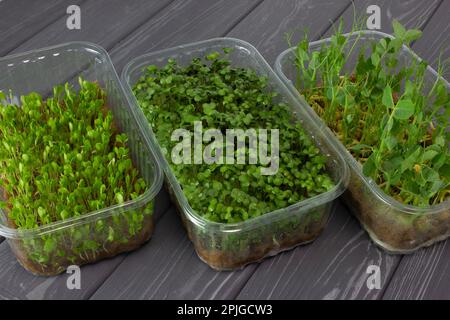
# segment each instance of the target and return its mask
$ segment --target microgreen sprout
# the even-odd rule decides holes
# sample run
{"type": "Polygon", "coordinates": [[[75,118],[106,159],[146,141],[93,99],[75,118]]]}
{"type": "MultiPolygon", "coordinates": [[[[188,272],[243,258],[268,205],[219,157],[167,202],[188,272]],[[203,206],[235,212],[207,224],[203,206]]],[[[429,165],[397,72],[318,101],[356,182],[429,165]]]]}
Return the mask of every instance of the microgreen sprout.
{"type": "MultiPolygon", "coordinates": [[[[19,105],[8,103],[4,92],[0,97],[0,176],[0,185],[3,197],[2,206],[10,225],[18,229],[34,229],[60,221],[80,217],[87,213],[130,201],[140,196],[146,189],[146,184],[133,164],[127,144],[128,136],[119,132],[107,103],[107,97],[97,83],[86,81],[80,78],[78,92],[68,83],[54,87],[52,95],[46,99],[37,93],[21,96],[19,105]]],[[[21,244],[30,256],[32,263],[39,263],[42,272],[60,272],[67,262],[83,263],[92,260],[91,256],[101,255],[108,241],[127,242],[128,238],[135,235],[141,230],[144,217],[142,211],[133,210],[109,218],[34,239],[26,240],[21,244]]]]}
{"type": "MultiPolygon", "coordinates": [[[[144,74],[133,87],[133,91],[163,150],[167,151],[166,156],[192,208],[206,219],[217,222],[230,223],[244,221],[293,204],[327,191],[333,187],[333,183],[326,170],[327,158],[322,154],[299,123],[295,121],[288,106],[274,101],[276,93],[270,92],[267,78],[259,76],[251,69],[233,67],[228,59],[218,52],[212,52],[203,59],[194,58],[188,66],[181,66],[171,58],[164,67],[148,66],[144,69],[144,74]],[[276,175],[262,176],[258,164],[206,164],[188,165],[171,163],[170,151],[176,143],[171,140],[172,131],[181,128],[192,131],[194,122],[202,122],[203,128],[214,128],[225,134],[227,129],[279,129],[279,141],[280,166],[276,175]]],[[[231,50],[224,50],[224,55],[229,54],[231,50]]]]}
{"type": "Polygon", "coordinates": [[[405,204],[424,207],[444,202],[450,196],[450,153],[448,145],[450,133],[448,126],[450,115],[450,95],[444,81],[439,78],[431,83],[427,83],[426,74],[427,62],[414,60],[405,62],[402,57],[403,46],[408,46],[422,35],[418,29],[406,30],[399,22],[394,21],[393,26],[395,38],[383,38],[378,41],[372,41],[369,47],[362,45],[358,36],[350,42],[351,37],[347,37],[342,34],[342,25],[331,38],[330,42],[325,44],[318,50],[309,50],[309,40],[305,37],[295,48],[295,59],[298,75],[297,87],[317,113],[334,132],[352,154],[363,165],[363,173],[371,178],[388,194],[405,204]],[[357,55],[357,65],[351,70],[345,69],[351,55],[357,55]]]}

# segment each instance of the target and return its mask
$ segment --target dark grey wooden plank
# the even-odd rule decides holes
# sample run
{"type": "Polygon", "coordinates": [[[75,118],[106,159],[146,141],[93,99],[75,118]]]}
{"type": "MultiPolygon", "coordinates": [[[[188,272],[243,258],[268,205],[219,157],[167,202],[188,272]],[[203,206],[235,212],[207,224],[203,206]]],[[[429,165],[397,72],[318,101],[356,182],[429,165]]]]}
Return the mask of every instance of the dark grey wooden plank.
{"type": "MultiPolygon", "coordinates": [[[[446,240],[429,248],[425,248],[411,255],[404,256],[401,261],[382,299],[450,299],[450,240],[446,240]]],[[[412,47],[415,52],[424,59],[428,61],[436,60],[441,53],[443,60],[447,60],[448,66],[450,55],[450,50],[449,45],[450,41],[448,19],[448,14],[450,11],[450,1],[443,1],[425,27],[422,39],[418,40],[412,47]]],[[[445,77],[449,78],[450,74],[448,68],[445,77]]],[[[437,60],[432,64],[437,67],[437,60]]]]}
{"type": "Polygon", "coordinates": [[[140,25],[149,20],[174,0],[162,0],[154,1],[140,0],[128,1],[114,0],[104,1],[88,0],[80,6],[81,10],[81,30],[68,30],[66,27],[66,17],[61,18],[25,43],[18,47],[15,51],[19,52],[51,45],[72,41],[87,41],[97,43],[107,49],[111,47],[122,39],[140,25]]]}
{"type": "Polygon", "coordinates": [[[6,290],[2,288],[0,288],[0,300],[19,300],[19,299],[6,290]]]}
{"type": "MultiPolygon", "coordinates": [[[[81,267],[81,276],[82,286],[80,290],[68,290],[66,284],[69,274],[63,274],[53,277],[38,277],[31,274],[22,268],[11,251],[7,241],[0,244],[0,287],[5,289],[13,296],[23,299],[86,299],[92,295],[95,291],[109,276],[126,257],[127,253],[122,254],[111,259],[104,260],[95,264],[88,265],[81,267]]],[[[156,224],[167,209],[170,203],[167,192],[163,191],[157,196],[155,207],[155,219],[156,224]]],[[[0,290],[0,296],[3,294],[0,290]]],[[[152,239],[148,242],[151,243],[152,239]]]]}
{"type": "Polygon", "coordinates": [[[2,42],[0,49],[0,56],[5,55],[21,43],[38,33],[44,28],[66,14],[67,7],[72,4],[81,4],[82,0],[57,0],[39,1],[17,0],[2,0],[0,4],[1,19],[0,20],[0,38],[2,42]]]}
{"type": "Polygon", "coordinates": [[[443,74],[447,81],[450,81],[450,26],[449,22],[450,8],[450,0],[444,0],[438,8],[428,23],[423,31],[422,38],[417,41],[413,46],[413,50],[420,56],[428,61],[433,67],[437,69],[439,65],[439,60],[440,56],[443,63],[446,59],[446,67],[443,74]]]}
{"type": "Polygon", "coordinates": [[[447,240],[428,248],[419,251],[411,255],[405,255],[402,260],[391,281],[382,299],[415,299],[443,299],[450,300],[450,241],[447,240]]]}
{"type": "MultiPolygon", "coordinates": [[[[0,48],[0,56],[6,55],[21,43],[25,41],[56,20],[60,17],[66,14],[67,6],[71,4],[79,4],[83,1],[55,0],[51,0],[43,2],[34,1],[30,2],[26,0],[9,0],[7,1],[0,1],[0,11],[2,14],[0,21],[0,38],[2,41],[0,48]]],[[[0,244],[3,240],[3,237],[0,237],[0,244]]]]}
{"type": "MultiPolygon", "coordinates": [[[[0,268],[0,282],[5,289],[19,297],[24,298],[28,296],[34,298],[88,298],[93,292],[109,275],[123,259],[127,254],[120,255],[114,259],[107,260],[95,265],[82,267],[82,272],[86,277],[85,285],[82,290],[68,291],[65,285],[66,275],[47,279],[33,276],[22,269],[10,251],[7,241],[0,244],[0,268]],[[29,285],[24,285],[25,281],[29,285]]],[[[82,25],[82,33],[74,37],[88,37],[92,34],[91,41],[95,40],[103,46],[112,45],[114,33],[118,42],[125,34],[114,29],[117,24],[123,26],[130,20],[130,15],[141,22],[148,21],[164,7],[170,1],[158,1],[159,5],[154,2],[135,1],[140,4],[139,8],[133,5],[123,3],[121,10],[119,1],[109,1],[107,6],[104,2],[90,0],[82,6],[83,13],[85,8],[96,9],[95,16],[90,16],[91,22],[82,25]],[[93,24],[91,20],[101,22],[100,24],[93,24]],[[111,15],[114,19],[110,19],[111,15]]],[[[74,31],[68,30],[63,23],[66,17],[59,19],[13,51],[17,52],[49,45],[63,39],[72,37],[74,31]]],[[[169,207],[170,201],[166,191],[162,190],[156,199],[155,220],[158,220],[169,207]]],[[[129,24],[136,27],[136,21],[129,24]]],[[[66,8],[62,11],[65,16],[66,8]]],[[[89,16],[88,11],[85,16],[89,16]]]]}
{"type": "MultiPolygon", "coordinates": [[[[391,256],[377,249],[350,214],[346,208],[339,206],[336,214],[323,235],[315,242],[308,246],[301,247],[264,262],[260,265],[241,292],[238,298],[274,298],[305,299],[312,298],[335,299],[379,299],[387,286],[401,258],[400,256],[391,256]],[[367,272],[367,267],[373,264],[379,266],[381,270],[382,282],[382,290],[370,289],[366,286],[367,272]]],[[[417,0],[400,2],[386,1],[366,1],[356,1],[354,6],[348,6],[343,15],[347,28],[351,25],[354,7],[358,16],[366,15],[366,9],[369,4],[379,4],[383,13],[382,23],[383,30],[390,32],[388,20],[397,19],[408,26],[415,25],[424,26],[420,21],[426,21],[428,16],[434,12],[429,7],[436,7],[440,1],[429,2],[426,6],[422,1],[417,0]]],[[[251,42],[261,41],[255,32],[256,39],[248,38],[251,42]]],[[[254,28],[244,24],[241,29],[254,28]]],[[[301,25],[298,33],[302,34],[301,25]]],[[[323,34],[329,34],[330,29],[323,34]]]]}
{"type": "MultiPolygon", "coordinates": [[[[2,41],[0,48],[0,57],[8,54],[21,43],[32,37],[38,33],[48,25],[59,19],[60,17],[65,16],[67,7],[72,4],[81,4],[83,0],[50,0],[45,2],[21,0],[6,0],[0,2],[0,11],[2,14],[0,21],[0,38],[2,41]]],[[[0,244],[3,240],[3,237],[0,237],[0,244]]]]}
{"type": "MultiPolygon", "coordinates": [[[[165,230],[165,245],[170,245],[169,249],[161,251],[156,245],[156,241],[152,241],[151,247],[144,253],[139,252],[127,258],[92,298],[115,298],[114,291],[120,288],[119,298],[174,298],[178,299],[187,298],[232,298],[236,296],[242,286],[251,274],[256,265],[249,266],[241,272],[218,273],[210,269],[197,258],[192,245],[186,237],[184,231],[180,229],[179,233],[172,234],[165,230]],[[143,275],[155,275],[156,271],[158,276],[150,285],[146,282],[142,281],[143,275]],[[167,256],[167,252],[176,252],[182,252],[175,263],[173,256],[167,256]],[[171,266],[176,264],[182,267],[171,266]],[[195,272],[186,271],[184,270],[194,270],[195,272]]],[[[173,26],[170,19],[174,19],[183,21],[183,17],[178,18],[177,13],[173,12],[159,21],[155,20],[147,26],[142,26],[143,30],[138,30],[131,39],[120,44],[119,48],[128,48],[128,43],[138,43],[136,47],[132,47],[124,53],[116,54],[114,48],[111,54],[116,65],[120,67],[125,56],[134,55],[139,49],[139,54],[161,47],[162,42],[166,47],[188,42],[187,38],[180,33],[179,25],[173,26]],[[167,32],[173,33],[167,39],[153,36],[152,34],[163,34],[167,32]]],[[[224,24],[218,22],[219,17],[212,17],[210,13],[200,15],[206,17],[210,26],[206,25],[192,24],[191,19],[186,19],[186,27],[189,37],[193,34],[195,40],[210,38],[211,27],[224,24]],[[203,30],[201,34],[189,31],[193,29],[203,30]]],[[[288,23],[281,28],[277,27],[284,18],[284,14],[280,14],[254,27],[263,30],[267,28],[283,37],[283,33],[288,31],[293,22],[288,23]]],[[[240,24],[247,23],[247,19],[251,19],[249,24],[255,23],[253,11],[226,35],[245,39],[246,33],[240,24]],[[238,28],[242,31],[234,31],[238,28]]],[[[327,20],[335,18],[342,12],[343,6],[339,5],[332,10],[329,6],[327,20]]],[[[284,10],[284,13],[290,13],[293,9],[293,1],[284,1],[285,6],[278,6],[277,10],[284,10]]],[[[296,15],[291,15],[290,20],[299,19],[309,6],[305,6],[301,8],[296,7],[296,15]]],[[[269,4],[273,1],[266,1],[254,9],[259,11],[261,7],[270,12],[274,11],[273,7],[269,4]]],[[[221,17],[230,24],[230,16],[220,11],[221,17]]],[[[317,14],[321,11],[313,10],[307,14],[317,14]]],[[[182,17],[185,13],[182,7],[175,10],[183,10],[182,17]]],[[[264,53],[275,53],[267,49],[264,53]]],[[[314,1],[308,2],[310,8],[314,1]]],[[[164,230],[161,223],[158,227],[164,230]]],[[[242,12],[241,8],[235,12],[242,12]]],[[[217,37],[222,34],[218,31],[217,37]]],[[[219,2],[215,2],[217,7],[219,2]]],[[[169,218],[164,216],[164,220],[169,218]]]]}
{"type": "Polygon", "coordinates": [[[148,52],[196,41],[204,40],[209,38],[222,36],[250,11],[259,4],[261,0],[252,0],[236,1],[232,2],[221,0],[212,1],[204,0],[186,0],[173,2],[162,14],[143,25],[135,31],[123,41],[115,46],[110,52],[117,70],[120,71],[126,63],[133,58],[148,52]]]}
{"type": "Polygon", "coordinates": [[[163,217],[158,225],[152,241],[142,249],[131,254],[124,260],[113,274],[109,277],[101,288],[93,295],[92,299],[229,299],[235,297],[239,291],[241,284],[246,281],[254,269],[255,265],[250,266],[240,271],[228,272],[217,272],[213,270],[199,260],[191,243],[187,238],[186,234],[175,208],[171,208],[163,217]]]}
{"type": "MultiPolygon", "coordinates": [[[[231,7],[227,1],[218,1],[213,3],[206,1],[185,1],[179,0],[175,3],[171,4],[170,8],[166,8],[148,20],[144,26],[151,26],[151,29],[141,28],[136,29],[146,35],[140,39],[148,40],[147,36],[151,36],[150,41],[158,40],[165,44],[165,34],[168,41],[180,41],[188,39],[193,35],[200,37],[210,37],[219,36],[232,26],[258,3],[257,1],[243,1],[231,7]],[[153,20],[159,21],[153,24],[153,20]]],[[[65,285],[65,275],[50,279],[35,277],[22,270],[12,255],[6,243],[1,243],[0,252],[5,252],[9,254],[0,256],[0,263],[4,265],[12,265],[8,270],[0,274],[0,283],[5,283],[5,287],[11,292],[20,297],[42,298],[54,298],[58,297],[73,298],[85,298],[90,296],[93,290],[99,286],[116,268],[126,255],[119,256],[114,259],[101,262],[97,264],[83,267],[82,272],[87,279],[85,287],[78,291],[68,291],[65,285]],[[23,286],[23,281],[28,282],[30,286],[23,286]],[[19,275],[11,277],[15,272],[19,275]]],[[[47,32],[45,32],[21,46],[20,50],[32,49],[36,46],[46,46],[47,32]]],[[[158,208],[155,216],[159,217],[170,204],[166,192],[162,191],[158,198],[158,208]]],[[[106,34],[101,29],[109,28],[109,25],[92,25],[93,30],[84,30],[85,34],[93,33],[106,34]]],[[[141,45],[141,50],[146,47],[146,43],[134,42],[125,40],[126,45],[122,48],[130,49],[133,45],[141,45]]],[[[98,12],[99,15],[108,15],[113,13],[106,10],[98,12]]],[[[116,19],[123,19],[128,20],[127,16],[116,15],[116,19]]],[[[130,58],[121,54],[124,64],[130,58]]],[[[120,54],[122,45],[113,52],[120,54]]],[[[68,34],[72,31],[65,29],[60,31],[68,34]]],[[[47,30],[57,31],[51,25],[47,30]]],[[[98,42],[103,45],[102,38],[98,38],[98,42]]],[[[112,58],[116,63],[117,59],[113,54],[112,58]]],[[[143,53],[136,50],[135,55],[143,53]]],[[[52,37],[47,41],[56,41],[52,37]]],[[[57,26],[62,21],[56,21],[57,26]]],[[[97,16],[98,21],[102,19],[97,16]]],[[[65,38],[64,35],[58,37],[65,38]]],[[[134,31],[131,36],[135,35],[134,31]]]]}
{"type": "Polygon", "coordinates": [[[283,253],[272,259],[264,261],[260,265],[241,292],[237,299],[377,299],[381,294],[383,290],[369,289],[366,284],[368,275],[367,270],[368,266],[375,265],[380,267],[381,283],[382,287],[388,282],[393,268],[397,265],[398,257],[384,254],[374,246],[365,233],[341,204],[337,202],[335,211],[322,235],[312,244],[298,247],[294,250],[283,253]]]}
{"type": "Polygon", "coordinates": [[[258,49],[264,56],[270,65],[272,65],[278,54],[288,48],[288,43],[286,39],[286,33],[291,34],[293,43],[301,38],[304,34],[305,29],[309,30],[312,38],[317,38],[330,27],[330,22],[338,17],[351,4],[351,0],[323,0],[319,1],[315,0],[305,0],[299,1],[290,0],[286,1],[266,1],[257,8],[228,34],[228,36],[235,37],[248,41],[258,49]]]}
{"type": "MultiPolygon", "coordinates": [[[[381,10],[381,29],[379,31],[391,34],[393,33],[392,22],[395,18],[408,28],[416,28],[423,29],[429,19],[441,2],[443,0],[431,0],[427,1],[417,0],[404,0],[400,1],[382,0],[354,0],[354,4],[346,9],[342,16],[344,27],[347,32],[351,30],[352,24],[355,16],[360,19],[364,18],[363,28],[366,28],[365,19],[369,16],[366,12],[369,5],[378,5],[381,10]]],[[[328,35],[333,31],[329,29],[326,34],[328,35]]]]}
{"type": "Polygon", "coordinates": [[[81,290],[68,290],[66,284],[69,274],[63,274],[53,277],[40,277],[34,276],[21,267],[14,256],[6,242],[0,244],[0,279],[1,287],[9,292],[14,297],[22,299],[81,299],[89,297],[94,289],[100,285],[112,272],[123,257],[119,256],[109,260],[105,260],[98,263],[82,267],[81,272],[81,290]]]}

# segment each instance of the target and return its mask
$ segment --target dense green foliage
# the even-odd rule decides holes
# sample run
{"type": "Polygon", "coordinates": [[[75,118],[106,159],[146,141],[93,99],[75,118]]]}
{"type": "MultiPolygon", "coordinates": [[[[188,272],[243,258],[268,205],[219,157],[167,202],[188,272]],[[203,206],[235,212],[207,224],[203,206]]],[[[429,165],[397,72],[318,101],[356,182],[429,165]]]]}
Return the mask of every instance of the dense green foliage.
{"type": "MultiPolygon", "coordinates": [[[[80,89],[78,93],[68,84],[54,88],[53,95],[44,100],[38,93],[32,93],[21,97],[21,106],[12,103],[14,95],[7,97],[0,91],[0,168],[2,195],[2,205],[10,225],[19,229],[31,229],[82,215],[136,198],[146,190],[146,182],[138,176],[138,171],[133,167],[125,134],[120,134],[107,107],[105,94],[98,84],[79,79],[80,89]]],[[[43,275],[53,275],[64,271],[67,266],[72,264],[81,265],[134,248],[147,239],[152,229],[153,201],[143,207],[130,210],[116,209],[94,220],[79,220],[75,223],[45,234],[21,238],[13,243],[19,262],[32,272],[43,275]]]]}
{"type": "Polygon", "coordinates": [[[216,51],[203,58],[194,58],[188,66],[181,66],[171,58],[164,67],[149,66],[144,69],[144,74],[133,87],[133,91],[159,142],[191,206],[196,212],[209,220],[228,223],[243,221],[285,207],[327,191],[333,187],[333,183],[326,171],[326,157],[322,155],[298,122],[294,120],[287,105],[273,101],[277,94],[270,92],[267,78],[258,76],[252,69],[232,67],[226,55],[231,51],[224,49],[225,57],[216,51]],[[280,160],[278,172],[273,175],[261,175],[259,164],[173,164],[169,153],[177,142],[170,139],[174,129],[184,128],[192,132],[194,121],[201,121],[204,130],[211,128],[220,130],[224,136],[227,129],[279,129],[279,152],[280,160]]]}
{"type": "Polygon", "coordinates": [[[354,42],[343,35],[340,27],[332,37],[331,41],[317,50],[309,50],[309,42],[306,36],[297,46],[295,52],[295,63],[298,73],[297,87],[318,114],[335,133],[348,149],[363,166],[364,174],[374,179],[385,192],[404,203],[423,207],[445,201],[450,196],[450,152],[448,146],[450,132],[448,128],[450,113],[450,95],[444,81],[437,79],[430,83],[426,76],[426,62],[414,60],[406,62],[402,57],[402,45],[408,45],[422,35],[419,30],[407,30],[397,22],[393,23],[395,39],[385,38],[378,41],[372,41],[369,47],[362,45],[359,35],[354,42]],[[351,56],[358,56],[355,66],[351,71],[345,68],[351,56]]]}
{"type": "MultiPolygon", "coordinates": [[[[2,178],[0,182],[6,197],[3,206],[9,213],[9,219],[20,229],[29,229],[77,216],[136,198],[146,187],[145,181],[138,177],[138,172],[133,166],[126,143],[127,139],[126,134],[119,134],[113,122],[112,114],[106,107],[104,93],[97,84],[80,80],[80,89],[77,94],[69,85],[54,87],[53,96],[45,100],[37,92],[21,97],[21,106],[6,103],[0,106],[0,174],[2,178]]],[[[3,93],[0,100],[7,101],[3,93]]]]}

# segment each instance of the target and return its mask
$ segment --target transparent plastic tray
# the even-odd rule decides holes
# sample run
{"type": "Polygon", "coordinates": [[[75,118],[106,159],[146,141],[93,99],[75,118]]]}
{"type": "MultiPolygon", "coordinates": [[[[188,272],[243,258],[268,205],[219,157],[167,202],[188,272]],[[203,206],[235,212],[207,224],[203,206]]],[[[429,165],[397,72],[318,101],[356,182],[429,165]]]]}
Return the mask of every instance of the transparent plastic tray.
{"type": "Polygon", "coordinates": [[[8,93],[10,89],[15,96],[15,103],[19,103],[21,95],[37,92],[44,96],[51,94],[53,86],[68,82],[76,84],[79,76],[89,81],[97,82],[106,93],[107,99],[107,106],[112,113],[115,124],[120,130],[128,135],[128,146],[131,152],[132,161],[137,168],[141,177],[145,179],[148,188],[144,193],[134,200],[65,220],[28,230],[18,230],[11,227],[5,211],[0,211],[0,235],[6,238],[18,260],[28,271],[40,275],[53,275],[62,272],[70,265],[80,265],[93,262],[126,251],[135,249],[150,238],[153,228],[153,216],[154,198],[162,186],[163,174],[149,143],[138,128],[136,121],[132,115],[128,98],[125,94],[108,54],[104,49],[93,44],[82,42],[72,42],[66,44],[37,50],[0,59],[0,90],[8,93]],[[129,228],[129,222],[137,217],[141,220],[137,224],[134,220],[135,229],[129,228]]]}
{"type": "Polygon", "coordinates": [[[173,200],[178,207],[189,236],[200,258],[215,270],[226,270],[239,268],[298,245],[312,241],[319,235],[328,220],[332,203],[345,189],[348,176],[348,169],[343,158],[337,151],[328,132],[322,132],[312,118],[307,114],[294,96],[283,84],[263,58],[254,47],[244,41],[228,38],[218,38],[194,43],[144,55],[133,60],[123,69],[122,80],[128,93],[134,100],[134,110],[145,133],[153,142],[166,178],[168,188],[173,200]],[[336,185],[332,190],[288,207],[242,222],[229,224],[208,221],[192,209],[160,148],[151,128],[133,95],[131,89],[141,75],[144,67],[150,65],[164,66],[170,57],[182,65],[187,65],[196,57],[202,57],[214,51],[221,51],[222,48],[234,48],[229,57],[233,66],[255,69],[259,75],[268,77],[271,90],[279,93],[278,99],[287,103],[317,145],[328,158],[328,170],[336,185]]]}
{"type": "MultiPolygon", "coordinates": [[[[363,175],[362,167],[314,111],[299,93],[295,86],[298,75],[294,63],[295,55],[294,48],[290,48],[280,54],[275,63],[275,71],[297,98],[303,109],[313,117],[315,122],[320,123],[321,129],[333,135],[332,143],[338,147],[340,153],[346,160],[350,168],[350,180],[348,189],[344,194],[344,198],[351,210],[376,244],[390,253],[398,253],[403,254],[412,252],[422,247],[430,245],[438,241],[443,240],[450,236],[450,199],[440,204],[427,207],[418,207],[404,204],[383,192],[373,180],[363,175]]],[[[346,71],[352,71],[356,63],[356,55],[361,47],[372,41],[377,41],[383,38],[392,36],[381,32],[373,31],[363,31],[345,35],[350,38],[349,46],[353,46],[358,36],[359,38],[352,54],[347,62],[346,71]]],[[[404,45],[399,58],[401,64],[406,65],[420,58],[411,50],[404,45]]],[[[426,71],[426,81],[431,84],[437,79],[438,73],[429,66],[426,71]]],[[[328,38],[310,43],[310,51],[319,50],[322,45],[329,43],[330,39],[328,38]]],[[[449,89],[450,85],[443,79],[449,89]]]]}

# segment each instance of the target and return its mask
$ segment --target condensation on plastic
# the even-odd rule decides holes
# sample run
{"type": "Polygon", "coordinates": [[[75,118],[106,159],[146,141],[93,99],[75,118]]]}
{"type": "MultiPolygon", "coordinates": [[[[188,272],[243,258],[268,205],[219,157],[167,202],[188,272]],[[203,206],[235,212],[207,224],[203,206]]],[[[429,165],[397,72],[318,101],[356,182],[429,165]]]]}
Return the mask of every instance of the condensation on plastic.
{"type": "Polygon", "coordinates": [[[243,41],[230,38],[216,38],[144,55],[133,60],[125,67],[121,78],[125,88],[134,101],[134,110],[143,130],[153,142],[162,168],[166,175],[166,183],[173,200],[177,205],[190,239],[194,244],[198,256],[211,267],[217,270],[227,270],[236,269],[304,243],[312,241],[320,234],[329,217],[332,203],[345,189],[348,178],[348,169],[343,158],[329,142],[331,138],[329,132],[322,132],[293,95],[283,84],[263,58],[254,47],[243,41]],[[288,207],[242,222],[229,224],[208,221],[192,209],[184,195],[181,187],[169,166],[143,113],[133,95],[131,88],[143,74],[143,67],[150,65],[164,66],[171,57],[182,65],[188,65],[195,57],[203,57],[215,51],[220,51],[224,48],[235,49],[228,55],[233,66],[253,69],[261,76],[268,76],[270,89],[280,94],[277,99],[288,104],[297,118],[301,122],[316,144],[328,158],[328,169],[336,185],[332,190],[288,207]]]}
{"type": "Polygon", "coordinates": [[[104,49],[94,44],[83,42],[73,42],[10,56],[0,59],[0,90],[13,93],[12,102],[20,104],[20,96],[36,91],[45,97],[51,94],[54,86],[70,82],[77,88],[79,75],[88,81],[97,82],[106,93],[106,106],[112,112],[115,125],[128,136],[128,143],[133,163],[137,168],[141,177],[146,181],[147,187],[144,193],[134,200],[65,220],[52,223],[35,229],[25,230],[15,229],[7,219],[7,212],[2,210],[0,214],[0,235],[6,238],[18,260],[28,271],[40,275],[53,275],[62,272],[70,265],[80,265],[89,263],[127,251],[135,249],[150,238],[153,228],[153,218],[154,198],[161,188],[163,180],[163,174],[148,141],[139,129],[137,123],[130,110],[130,104],[108,55],[104,49]],[[56,249],[51,249],[56,243],[56,249]]]}
{"type": "MultiPolygon", "coordinates": [[[[427,207],[420,207],[404,204],[383,192],[373,180],[363,175],[361,166],[309,105],[295,87],[299,76],[294,64],[295,54],[295,48],[290,48],[280,54],[275,63],[275,71],[281,79],[296,97],[304,110],[310,114],[321,130],[326,131],[333,136],[330,142],[338,148],[340,154],[345,158],[350,170],[350,181],[347,190],[344,194],[344,198],[353,213],[359,220],[363,227],[377,245],[390,253],[406,254],[445,239],[450,236],[450,199],[440,204],[427,207]]],[[[394,38],[390,35],[375,31],[363,31],[345,35],[349,39],[349,48],[355,44],[354,52],[350,56],[344,70],[350,73],[355,68],[358,49],[367,46],[370,42],[379,40],[386,37],[394,38]]],[[[400,65],[407,65],[415,61],[422,61],[412,50],[404,46],[399,57],[400,65]]],[[[425,75],[427,83],[426,88],[436,81],[439,76],[434,69],[428,67],[425,75]]],[[[329,38],[310,43],[309,49],[313,51],[318,50],[323,46],[330,42],[329,38]]],[[[441,78],[446,84],[450,88],[449,84],[445,79],[441,78]]]]}

